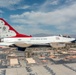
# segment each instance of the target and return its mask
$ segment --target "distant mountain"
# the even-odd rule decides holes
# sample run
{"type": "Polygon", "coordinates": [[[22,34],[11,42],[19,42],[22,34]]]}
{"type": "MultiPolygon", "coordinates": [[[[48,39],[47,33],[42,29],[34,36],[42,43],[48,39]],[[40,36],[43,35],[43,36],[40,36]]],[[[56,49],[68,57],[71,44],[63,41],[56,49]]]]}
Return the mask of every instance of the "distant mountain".
{"type": "MultiPolygon", "coordinates": [[[[41,33],[37,34],[33,34],[32,36],[39,37],[51,36],[56,35],[54,34],[48,34],[41,33]]],[[[76,38],[76,35],[72,34],[68,35],[74,38],[76,38]]]]}
{"type": "Polygon", "coordinates": [[[39,37],[50,36],[52,36],[52,34],[48,34],[41,33],[37,34],[33,34],[32,36],[39,37]]]}
{"type": "Polygon", "coordinates": [[[69,36],[76,38],[76,35],[72,34],[72,35],[69,36]]]}

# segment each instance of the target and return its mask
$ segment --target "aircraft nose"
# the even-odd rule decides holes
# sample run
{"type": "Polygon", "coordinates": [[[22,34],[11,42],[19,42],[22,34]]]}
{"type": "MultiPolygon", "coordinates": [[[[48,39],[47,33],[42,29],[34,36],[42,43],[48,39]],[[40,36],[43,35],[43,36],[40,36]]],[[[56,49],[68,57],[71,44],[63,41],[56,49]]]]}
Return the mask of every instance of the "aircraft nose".
{"type": "Polygon", "coordinates": [[[72,42],[72,43],[76,43],[76,37],[72,42]]]}

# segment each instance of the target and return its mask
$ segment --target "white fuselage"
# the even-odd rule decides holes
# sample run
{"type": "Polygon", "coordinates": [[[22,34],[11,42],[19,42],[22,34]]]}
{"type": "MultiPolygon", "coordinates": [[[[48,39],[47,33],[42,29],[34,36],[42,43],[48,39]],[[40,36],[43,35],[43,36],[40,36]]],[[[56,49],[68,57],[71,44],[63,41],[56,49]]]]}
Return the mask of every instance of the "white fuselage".
{"type": "Polygon", "coordinates": [[[4,39],[1,39],[0,42],[0,46],[4,45],[2,46],[6,45],[4,46],[9,45],[10,45],[14,44],[19,46],[25,44],[28,46],[29,45],[41,45],[45,44],[58,43],[66,43],[71,42],[75,40],[75,38],[71,38],[60,36],[62,35],[58,36],[54,36],[42,37],[35,37],[29,36],[25,34],[21,34],[16,31],[12,26],[7,23],[4,19],[0,18],[0,37],[4,39]],[[5,38],[6,37],[8,38],[5,38]],[[10,38],[9,39],[9,37],[10,37],[10,38]]]}
{"type": "Polygon", "coordinates": [[[20,38],[22,37],[18,38],[19,37],[13,38],[5,38],[1,39],[2,43],[1,41],[0,45],[4,44],[5,45],[11,45],[16,43],[20,43],[33,44],[35,45],[38,44],[36,45],[43,44],[56,43],[68,43],[75,40],[75,38],[70,38],[58,36],[50,36],[46,37],[24,37],[20,38]]]}

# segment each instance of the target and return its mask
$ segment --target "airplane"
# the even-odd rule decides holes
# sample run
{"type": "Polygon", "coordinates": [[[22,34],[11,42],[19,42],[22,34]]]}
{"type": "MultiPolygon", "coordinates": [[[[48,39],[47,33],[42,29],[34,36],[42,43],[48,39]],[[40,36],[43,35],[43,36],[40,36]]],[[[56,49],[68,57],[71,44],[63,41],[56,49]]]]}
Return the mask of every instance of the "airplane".
{"type": "Polygon", "coordinates": [[[2,18],[0,18],[0,39],[1,37],[0,42],[0,46],[9,46],[14,45],[18,47],[23,48],[24,51],[27,47],[28,47],[32,45],[43,45],[48,44],[53,47],[55,47],[53,45],[62,47],[65,46],[65,43],[72,43],[76,41],[76,39],[74,38],[69,37],[65,37],[61,35],[57,36],[53,36],[39,37],[34,37],[30,35],[22,34],[21,34],[18,32],[10,25],[2,18]]]}

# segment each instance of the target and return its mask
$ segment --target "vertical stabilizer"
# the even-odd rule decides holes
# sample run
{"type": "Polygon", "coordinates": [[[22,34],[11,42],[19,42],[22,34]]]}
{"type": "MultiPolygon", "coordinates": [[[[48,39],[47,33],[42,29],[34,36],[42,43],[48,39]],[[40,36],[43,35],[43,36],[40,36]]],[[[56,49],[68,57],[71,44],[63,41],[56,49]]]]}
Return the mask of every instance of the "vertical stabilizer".
{"type": "Polygon", "coordinates": [[[1,38],[6,37],[32,37],[24,34],[22,34],[18,33],[12,26],[7,23],[4,19],[0,18],[0,36],[1,38]]]}

